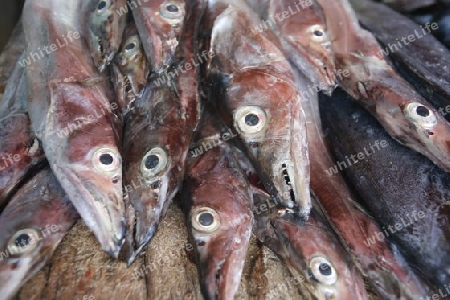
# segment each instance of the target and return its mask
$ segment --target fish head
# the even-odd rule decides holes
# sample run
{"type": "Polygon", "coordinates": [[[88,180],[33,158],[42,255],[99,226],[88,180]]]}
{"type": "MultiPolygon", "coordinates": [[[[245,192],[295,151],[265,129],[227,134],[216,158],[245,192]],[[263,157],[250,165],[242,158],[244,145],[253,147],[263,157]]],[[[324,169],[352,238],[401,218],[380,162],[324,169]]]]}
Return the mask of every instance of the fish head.
{"type": "Polygon", "coordinates": [[[15,293],[23,283],[40,270],[51,258],[55,249],[63,237],[74,224],[77,219],[78,215],[49,169],[42,171],[21,188],[5,209],[0,217],[0,279],[2,283],[0,287],[0,294],[7,299],[15,293]]]}
{"type": "Polygon", "coordinates": [[[300,225],[290,220],[290,217],[276,219],[274,225],[278,234],[287,237],[290,244],[286,247],[292,254],[290,262],[294,265],[295,269],[302,269],[304,274],[300,274],[299,280],[305,280],[307,289],[319,299],[349,299],[353,298],[362,299],[367,298],[362,278],[355,266],[342,246],[330,230],[323,227],[314,222],[314,213],[306,223],[300,225]]]}
{"type": "Polygon", "coordinates": [[[209,299],[232,299],[238,289],[252,230],[253,218],[252,207],[252,196],[245,178],[228,147],[219,146],[208,151],[199,159],[191,171],[186,186],[190,208],[188,223],[195,246],[199,263],[199,269],[202,279],[202,287],[209,299]]]}
{"type": "Polygon", "coordinates": [[[275,195],[284,206],[298,209],[301,215],[307,215],[310,209],[309,178],[309,165],[305,124],[300,121],[304,118],[297,91],[288,83],[271,74],[263,72],[248,72],[234,78],[232,86],[228,90],[227,102],[228,110],[232,112],[234,127],[245,145],[248,153],[263,182],[270,194],[275,195]]]}
{"type": "Polygon", "coordinates": [[[294,5],[294,1],[280,1],[272,0],[270,2],[269,15],[273,17],[289,12],[290,16],[277,24],[278,30],[282,34],[285,47],[295,55],[290,55],[291,60],[316,84],[324,91],[330,93],[333,91],[336,85],[336,72],[330,38],[323,15],[322,9],[315,3],[302,8],[299,12],[294,5]]]}
{"type": "Polygon", "coordinates": [[[119,47],[122,40],[122,34],[125,27],[126,17],[126,13],[119,13],[122,8],[128,9],[126,0],[90,0],[87,5],[87,18],[88,34],[87,39],[93,58],[95,64],[98,68],[100,72],[104,71],[106,67],[112,60],[119,47]]]}

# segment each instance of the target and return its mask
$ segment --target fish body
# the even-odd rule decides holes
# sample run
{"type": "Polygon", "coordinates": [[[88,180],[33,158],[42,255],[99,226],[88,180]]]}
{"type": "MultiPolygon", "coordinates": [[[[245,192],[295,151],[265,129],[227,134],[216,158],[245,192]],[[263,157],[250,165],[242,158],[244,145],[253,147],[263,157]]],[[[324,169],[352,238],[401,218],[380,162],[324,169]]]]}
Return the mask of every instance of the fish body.
{"type": "Polygon", "coordinates": [[[346,72],[348,76],[337,76],[341,86],[375,116],[392,137],[404,145],[430,158],[433,162],[446,171],[450,171],[450,125],[441,114],[426,101],[410,86],[398,74],[389,63],[384,56],[381,48],[372,34],[361,28],[353,10],[347,0],[331,1],[317,0],[323,9],[332,43],[331,46],[335,57],[336,69],[346,72]]]}
{"type": "Polygon", "coordinates": [[[365,1],[353,1],[352,5],[356,12],[358,18],[364,26],[374,34],[379,42],[385,47],[383,53],[388,53],[400,74],[429,102],[435,106],[441,115],[450,120],[450,72],[447,67],[450,63],[450,54],[447,48],[438,41],[432,34],[434,29],[439,27],[437,23],[428,23],[423,26],[418,24],[387,7],[378,3],[364,0],[365,1]],[[398,37],[402,37],[400,41],[398,37]]]}
{"type": "MultiPolygon", "coordinates": [[[[180,42],[180,35],[184,25],[186,14],[186,5],[185,1],[179,0],[159,0],[155,1],[146,1],[138,6],[132,10],[136,25],[142,40],[144,49],[151,67],[152,73],[163,73],[175,60],[176,49],[180,42]]],[[[131,1],[130,6],[138,4],[134,1],[131,1]]]]}
{"type": "Polygon", "coordinates": [[[307,221],[302,220],[285,209],[279,210],[275,208],[267,210],[273,202],[269,195],[257,189],[254,194],[255,206],[261,208],[259,214],[255,214],[254,234],[279,257],[287,267],[293,276],[291,280],[298,285],[304,299],[368,299],[362,278],[349,256],[334,234],[317,211],[313,208],[307,221]]]}
{"type": "Polygon", "coordinates": [[[190,67],[163,83],[157,80],[150,81],[140,98],[136,99],[134,107],[127,117],[125,124],[124,134],[125,172],[125,188],[128,193],[129,200],[134,211],[136,221],[133,228],[130,232],[135,232],[133,239],[135,251],[127,254],[128,264],[132,262],[135,258],[150,241],[173,198],[179,190],[184,177],[185,163],[194,132],[200,117],[200,101],[197,85],[197,71],[195,65],[194,41],[196,36],[197,18],[202,2],[196,2],[186,6],[187,27],[183,33],[183,40],[178,49],[177,56],[180,61],[185,61],[190,67]]]}
{"type": "Polygon", "coordinates": [[[54,0],[38,1],[31,1],[24,4],[23,23],[27,45],[26,55],[38,57],[27,68],[28,113],[32,122],[32,129],[41,143],[51,168],[86,224],[95,234],[103,250],[116,256],[123,241],[124,231],[124,209],[122,191],[122,167],[119,143],[121,132],[121,122],[115,111],[118,106],[112,100],[107,78],[101,77],[93,64],[85,43],[81,37],[82,27],[79,20],[83,1],[62,2],[54,0]],[[47,55],[39,56],[40,52],[48,50],[48,45],[64,47],[47,55]]]}
{"type": "Polygon", "coordinates": [[[344,93],[340,90],[333,99],[321,99],[320,108],[324,128],[328,133],[327,137],[339,162],[345,162],[349,156],[359,155],[357,162],[342,170],[369,211],[383,227],[377,235],[369,237],[368,243],[377,243],[376,239],[383,241],[393,240],[397,243],[411,265],[415,267],[440,289],[450,281],[449,256],[450,247],[449,238],[450,218],[448,200],[450,196],[450,175],[437,167],[425,157],[399,144],[386,133],[376,120],[344,93]],[[358,152],[365,154],[363,159],[358,152]]]}
{"type": "Polygon", "coordinates": [[[124,32],[123,38],[123,42],[114,60],[113,67],[113,72],[116,95],[119,99],[117,101],[123,114],[126,114],[132,107],[132,103],[135,101],[136,97],[142,96],[143,90],[147,83],[147,81],[150,71],[150,67],[142,46],[142,43],[134,24],[129,24],[124,32]]]}
{"type": "Polygon", "coordinates": [[[123,8],[127,8],[127,0],[88,0],[82,2],[82,10],[84,13],[79,21],[86,26],[85,29],[87,42],[94,62],[100,72],[103,72],[113,59],[119,48],[122,38],[122,34],[125,28],[127,14],[122,12],[123,8]]]}
{"type": "Polygon", "coordinates": [[[252,20],[257,19],[237,7],[231,5],[217,17],[212,29],[211,42],[209,52],[213,54],[208,65],[210,87],[209,99],[214,100],[221,111],[226,125],[236,130],[245,149],[268,191],[277,198],[280,203],[290,208],[295,208],[300,215],[307,216],[310,208],[309,179],[309,166],[305,123],[299,94],[295,87],[292,70],[282,51],[274,45],[279,44],[272,33],[256,35],[248,30],[254,24],[252,20]],[[243,34],[235,35],[236,30],[242,30],[243,34]]]}
{"type": "Polygon", "coordinates": [[[43,266],[51,260],[54,251],[62,239],[75,223],[78,218],[78,214],[49,168],[46,168],[38,173],[17,191],[0,217],[0,299],[11,299],[19,288],[30,278],[36,274],[43,266]]]}
{"type": "Polygon", "coordinates": [[[206,299],[233,299],[238,289],[251,236],[253,220],[253,198],[247,179],[233,153],[232,146],[226,142],[226,137],[230,138],[231,134],[219,129],[214,133],[215,126],[212,115],[207,115],[199,126],[200,134],[199,140],[192,145],[191,150],[200,147],[204,153],[189,159],[193,161],[187,171],[183,194],[183,201],[190,231],[196,249],[199,272],[202,282],[202,289],[206,299]]]}
{"type": "MultiPolygon", "coordinates": [[[[374,244],[370,243],[369,239],[382,231],[377,222],[359,207],[355,202],[356,197],[345,181],[333,158],[332,153],[325,139],[319,112],[319,94],[309,94],[302,105],[306,116],[311,176],[311,190],[324,214],[356,262],[356,265],[372,288],[380,297],[388,299],[416,299],[430,294],[432,290],[429,284],[423,281],[407,264],[402,254],[387,241],[378,241],[374,244]]],[[[301,92],[307,89],[310,81],[301,73],[297,72],[298,87],[301,92]]],[[[338,99],[331,99],[328,101],[338,101],[338,99]]]]}

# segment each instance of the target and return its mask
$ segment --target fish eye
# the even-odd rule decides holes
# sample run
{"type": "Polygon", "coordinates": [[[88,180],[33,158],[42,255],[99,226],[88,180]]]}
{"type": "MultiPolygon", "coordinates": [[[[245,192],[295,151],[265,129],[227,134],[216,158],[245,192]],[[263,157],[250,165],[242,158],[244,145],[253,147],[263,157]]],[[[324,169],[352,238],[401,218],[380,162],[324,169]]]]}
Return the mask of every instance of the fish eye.
{"type": "Polygon", "coordinates": [[[213,233],[219,228],[220,224],[220,219],[219,215],[216,210],[209,207],[203,207],[195,210],[192,214],[192,225],[195,230],[202,233],[213,233]]]}
{"type": "Polygon", "coordinates": [[[111,4],[110,5],[110,0],[100,0],[97,5],[97,13],[99,13],[99,14],[104,12],[105,10],[109,8],[111,4]]]}
{"type": "Polygon", "coordinates": [[[184,14],[183,10],[181,6],[173,2],[166,2],[161,5],[160,10],[160,15],[165,18],[170,19],[180,19],[184,14]]]}
{"type": "Polygon", "coordinates": [[[235,117],[235,122],[239,130],[246,134],[252,134],[257,133],[261,131],[265,128],[267,121],[267,117],[265,111],[261,108],[257,106],[246,106],[241,108],[236,112],[235,117]]]}
{"type": "Polygon", "coordinates": [[[307,29],[310,34],[312,40],[316,42],[324,42],[327,38],[325,31],[323,27],[323,26],[317,24],[311,26],[307,29]]]}
{"type": "Polygon", "coordinates": [[[8,243],[8,248],[12,255],[20,255],[28,253],[36,249],[39,244],[38,241],[40,236],[40,232],[34,228],[26,228],[18,231],[11,237],[8,243]]]}
{"type": "Polygon", "coordinates": [[[96,151],[95,152],[93,156],[93,164],[96,169],[100,171],[109,172],[111,172],[117,170],[121,165],[121,160],[120,156],[116,151],[109,148],[101,148],[96,151]]]}
{"type": "Polygon", "coordinates": [[[329,260],[322,256],[318,256],[311,259],[309,263],[309,267],[312,274],[314,278],[320,283],[328,285],[332,285],[336,283],[337,279],[337,274],[335,269],[333,265],[329,260]]]}
{"type": "Polygon", "coordinates": [[[166,169],[169,163],[168,156],[165,150],[160,147],[155,147],[148,151],[141,162],[141,169],[143,173],[146,177],[154,177],[166,169]]]}
{"type": "Polygon", "coordinates": [[[412,102],[414,103],[410,103],[406,106],[404,114],[405,114],[406,118],[426,129],[430,129],[436,125],[437,119],[433,111],[422,104],[417,102],[412,102]]]}

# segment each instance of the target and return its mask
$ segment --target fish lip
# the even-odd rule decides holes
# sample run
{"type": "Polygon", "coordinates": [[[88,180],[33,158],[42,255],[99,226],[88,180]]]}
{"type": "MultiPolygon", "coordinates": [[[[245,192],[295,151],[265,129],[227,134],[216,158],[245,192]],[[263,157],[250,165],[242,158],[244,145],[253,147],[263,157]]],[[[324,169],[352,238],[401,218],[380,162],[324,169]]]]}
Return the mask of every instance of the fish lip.
{"type": "MultiPolygon", "coordinates": [[[[97,238],[101,246],[103,251],[117,258],[124,242],[125,230],[126,231],[124,214],[120,215],[121,211],[115,212],[116,208],[108,204],[108,196],[104,195],[99,192],[95,195],[90,191],[86,187],[71,168],[63,168],[56,165],[52,165],[56,169],[56,173],[60,173],[71,182],[69,190],[74,190],[74,194],[82,195],[85,197],[80,197],[75,201],[70,200],[76,208],[83,220],[97,238]],[[102,203],[104,211],[103,212],[93,204],[98,202],[102,203]],[[87,216],[87,212],[83,213],[83,210],[89,212],[89,216],[87,216]]],[[[123,201],[119,199],[114,199],[113,203],[116,201],[123,201]]],[[[61,184],[65,190],[63,180],[61,184]]]]}

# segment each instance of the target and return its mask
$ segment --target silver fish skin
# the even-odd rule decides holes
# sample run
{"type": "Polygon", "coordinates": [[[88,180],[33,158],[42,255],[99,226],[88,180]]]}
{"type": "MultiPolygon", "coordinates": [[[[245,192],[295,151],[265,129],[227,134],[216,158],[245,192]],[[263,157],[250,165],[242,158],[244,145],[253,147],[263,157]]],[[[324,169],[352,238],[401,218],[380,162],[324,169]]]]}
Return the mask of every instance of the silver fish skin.
{"type": "Polygon", "coordinates": [[[85,26],[84,31],[93,61],[98,68],[99,72],[103,72],[113,59],[118,50],[122,40],[122,35],[126,25],[127,14],[123,12],[123,8],[127,8],[127,0],[87,0],[82,2],[82,13],[80,21],[85,26]]]}
{"type": "Polygon", "coordinates": [[[27,46],[26,56],[33,62],[26,68],[27,75],[28,110],[34,132],[41,143],[51,168],[86,224],[96,236],[103,250],[116,257],[124,239],[124,208],[122,190],[122,167],[120,151],[121,126],[117,104],[113,101],[108,79],[99,74],[93,63],[82,35],[82,25],[79,18],[83,13],[81,0],[66,2],[53,0],[27,1],[24,7],[23,24],[27,46]],[[40,52],[58,45],[62,48],[40,57],[40,52]]]}
{"type": "Polygon", "coordinates": [[[38,173],[28,182],[18,190],[0,217],[0,300],[11,299],[22,285],[50,261],[55,250],[63,238],[80,217],[49,168],[48,167],[38,173]]]}
{"type": "Polygon", "coordinates": [[[212,55],[208,64],[209,81],[211,85],[208,96],[219,108],[227,125],[237,131],[247,154],[260,175],[266,189],[287,207],[295,209],[299,215],[307,216],[310,209],[309,176],[309,165],[305,122],[301,104],[301,96],[295,87],[295,79],[290,65],[279,47],[279,41],[273,33],[255,34],[249,30],[257,18],[230,4],[216,19],[212,29],[211,42],[209,51],[212,55]],[[235,35],[236,30],[242,30],[242,35],[235,35]]]}

